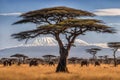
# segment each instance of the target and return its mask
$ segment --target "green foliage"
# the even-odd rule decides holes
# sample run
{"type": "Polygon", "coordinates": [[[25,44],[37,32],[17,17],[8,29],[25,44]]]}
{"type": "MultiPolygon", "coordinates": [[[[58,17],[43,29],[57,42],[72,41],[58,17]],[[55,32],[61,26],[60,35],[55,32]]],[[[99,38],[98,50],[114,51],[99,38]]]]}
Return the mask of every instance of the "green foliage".
{"type": "Polygon", "coordinates": [[[46,8],[38,10],[28,12],[21,15],[20,17],[24,18],[23,19],[14,23],[15,24],[27,23],[28,22],[39,24],[45,24],[48,23],[46,24],[58,23],[63,20],[71,18],[74,18],[82,16],[93,16],[95,15],[91,13],[86,11],[76,9],[65,7],[53,7],[51,8],[46,8]]]}
{"type": "Polygon", "coordinates": [[[14,23],[15,24],[19,24],[26,23],[31,22],[29,23],[34,23],[39,25],[36,29],[32,30],[25,31],[18,33],[12,35],[12,37],[18,39],[19,41],[21,40],[33,38],[37,37],[37,36],[50,34],[53,35],[58,42],[59,46],[63,46],[63,44],[60,37],[61,33],[64,36],[67,41],[67,48],[71,49],[70,48],[74,42],[75,39],[80,35],[84,35],[86,32],[91,31],[106,33],[114,33],[116,32],[115,29],[114,29],[110,27],[105,25],[101,20],[91,19],[80,19],[81,16],[95,16],[95,15],[89,12],[81,10],[65,7],[54,7],[50,8],[46,8],[38,10],[28,12],[21,15],[20,17],[24,18],[23,19],[14,23]]]}
{"type": "Polygon", "coordinates": [[[89,48],[91,49],[86,49],[86,53],[87,52],[93,55],[97,53],[97,51],[100,51],[102,49],[98,48],[89,48]]]}
{"type": "Polygon", "coordinates": [[[108,45],[108,47],[116,48],[120,48],[120,42],[109,42],[108,45]]]}

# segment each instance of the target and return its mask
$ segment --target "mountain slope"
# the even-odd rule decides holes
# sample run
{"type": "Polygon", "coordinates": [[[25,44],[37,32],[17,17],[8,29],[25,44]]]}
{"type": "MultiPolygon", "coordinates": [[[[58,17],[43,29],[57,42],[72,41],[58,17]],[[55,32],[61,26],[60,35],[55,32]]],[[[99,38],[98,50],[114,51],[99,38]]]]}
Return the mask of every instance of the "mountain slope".
{"type": "MultiPolygon", "coordinates": [[[[52,54],[58,56],[59,56],[59,50],[57,42],[54,38],[50,37],[42,37],[38,39],[36,39],[30,44],[25,44],[13,47],[0,50],[0,57],[8,57],[16,53],[21,53],[27,55],[31,57],[40,57],[47,54],[52,54]]],[[[112,54],[112,51],[110,49],[103,47],[101,46],[103,45],[97,44],[93,44],[93,45],[86,42],[82,40],[78,39],[76,39],[75,42],[76,47],[72,47],[71,51],[70,52],[70,56],[86,57],[90,57],[92,55],[89,55],[89,54],[85,52],[85,48],[86,49],[94,47],[97,47],[102,49],[103,50],[99,52],[99,55],[104,55],[110,53],[112,54]]]]}
{"type": "Polygon", "coordinates": [[[39,38],[38,40],[38,38],[34,40],[32,44],[34,45],[41,46],[57,46],[58,45],[56,40],[54,38],[50,37],[43,37],[39,38]]]}

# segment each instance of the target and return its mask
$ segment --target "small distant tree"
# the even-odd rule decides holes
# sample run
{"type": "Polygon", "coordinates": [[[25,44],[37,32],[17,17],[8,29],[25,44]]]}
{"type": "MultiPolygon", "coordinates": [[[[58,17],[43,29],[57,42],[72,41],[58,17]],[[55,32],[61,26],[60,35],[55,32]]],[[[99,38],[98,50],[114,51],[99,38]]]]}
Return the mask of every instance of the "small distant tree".
{"type": "Polygon", "coordinates": [[[57,56],[53,55],[43,55],[42,57],[48,62],[50,62],[54,56],[54,58],[57,56]]]}
{"type": "Polygon", "coordinates": [[[92,48],[90,49],[86,49],[86,52],[90,53],[93,57],[94,63],[96,61],[97,57],[96,58],[97,51],[98,51],[102,50],[98,48],[92,48]]]}
{"type": "Polygon", "coordinates": [[[117,65],[116,53],[117,51],[120,47],[120,42],[109,42],[108,45],[108,47],[113,48],[112,50],[113,50],[114,64],[115,68],[117,65]]]}
{"type": "Polygon", "coordinates": [[[9,57],[17,57],[18,59],[18,65],[22,64],[21,63],[21,60],[24,64],[25,58],[28,58],[28,56],[25,56],[27,55],[17,53],[17,54],[12,55],[9,57]]]}
{"type": "Polygon", "coordinates": [[[98,56],[100,59],[101,64],[103,61],[103,57],[105,56],[98,56]]]}
{"type": "Polygon", "coordinates": [[[107,63],[108,65],[109,61],[108,59],[109,55],[104,55],[105,63],[107,63]]]}
{"type": "Polygon", "coordinates": [[[94,19],[86,19],[88,18],[83,19],[80,17],[88,16],[93,17],[91,16],[96,16],[94,14],[87,11],[79,10],[80,9],[75,9],[67,7],[53,7],[51,8],[46,8],[38,10],[32,11],[25,13],[24,13],[19,17],[22,17],[22,20],[15,22],[14,24],[31,23],[33,23],[37,25],[37,28],[32,30],[29,30],[14,34],[12,36],[20,41],[22,40],[26,40],[26,42],[30,39],[37,37],[41,35],[52,35],[56,40],[58,42],[59,48],[60,59],[57,67],[56,72],[68,72],[67,63],[67,59],[72,46],[73,46],[75,39],[80,35],[85,35],[86,32],[92,31],[106,33],[114,33],[115,31],[114,29],[110,27],[103,24],[102,21],[94,19]],[[67,42],[63,43],[62,39],[64,38],[66,41],[67,42]]]}

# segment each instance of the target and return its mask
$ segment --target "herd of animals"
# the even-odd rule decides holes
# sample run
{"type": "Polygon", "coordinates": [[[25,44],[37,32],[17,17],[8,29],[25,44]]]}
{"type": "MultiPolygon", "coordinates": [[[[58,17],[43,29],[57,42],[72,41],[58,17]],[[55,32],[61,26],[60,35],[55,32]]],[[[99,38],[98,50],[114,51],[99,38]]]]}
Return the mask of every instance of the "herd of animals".
{"type": "MultiPolygon", "coordinates": [[[[42,65],[56,66],[54,65],[57,64],[59,60],[60,59],[55,59],[47,60],[39,58],[28,58],[24,60],[23,59],[11,58],[1,58],[0,60],[0,64],[2,64],[4,66],[11,66],[15,64],[19,66],[22,64],[28,64],[31,68],[33,66],[37,66],[41,64],[42,65]]],[[[110,60],[100,59],[95,60],[93,59],[88,59],[90,60],[86,59],[81,59],[73,58],[69,58],[68,61],[69,64],[80,64],[81,67],[85,66],[89,66],[89,64],[93,64],[95,66],[100,66],[100,64],[113,64],[113,61],[109,59],[110,60]]],[[[120,64],[120,60],[116,61],[119,63],[117,64],[120,64]]]]}
{"type": "Polygon", "coordinates": [[[32,66],[38,66],[39,64],[43,65],[47,64],[51,66],[55,66],[55,62],[53,61],[45,61],[41,59],[34,58],[23,60],[17,59],[13,58],[15,59],[11,58],[3,58],[0,60],[0,64],[2,64],[4,66],[11,66],[15,64],[19,66],[22,64],[29,64],[30,68],[32,66]]]}

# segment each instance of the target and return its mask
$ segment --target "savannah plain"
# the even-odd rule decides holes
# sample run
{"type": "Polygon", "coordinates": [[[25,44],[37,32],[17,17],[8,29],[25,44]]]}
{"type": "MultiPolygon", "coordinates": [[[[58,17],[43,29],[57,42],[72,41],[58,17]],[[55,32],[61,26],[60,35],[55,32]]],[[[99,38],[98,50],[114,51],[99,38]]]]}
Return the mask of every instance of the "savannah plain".
{"type": "Polygon", "coordinates": [[[2,65],[0,65],[0,80],[120,80],[120,65],[116,67],[113,67],[113,65],[107,65],[103,64],[100,66],[95,67],[92,65],[87,66],[89,67],[83,66],[85,67],[81,67],[80,64],[75,64],[77,65],[72,64],[68,64],[68,68],[70,72],[68,73],[55,73],[55,70],[57,65],[54,66],[42,65],[30,67],[27,65],[20,65],[22,66],[13,65],[9,67],[5,67],[2,65]]]}

